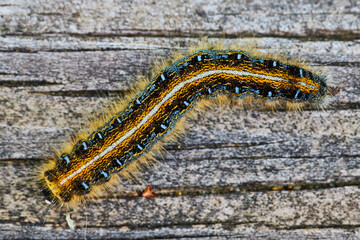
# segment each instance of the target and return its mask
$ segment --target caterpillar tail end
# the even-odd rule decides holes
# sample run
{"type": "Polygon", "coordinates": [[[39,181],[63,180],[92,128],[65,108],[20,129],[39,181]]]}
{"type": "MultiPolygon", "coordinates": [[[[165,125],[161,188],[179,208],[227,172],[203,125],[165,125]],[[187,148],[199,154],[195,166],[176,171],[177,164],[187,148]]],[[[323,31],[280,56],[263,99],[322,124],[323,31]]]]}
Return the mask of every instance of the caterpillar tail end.
{"type": "Polygon", "coordinates": [[[41,190],[42,194],[43,193],[45,197],[45,202],[50,205],[56,205],[57,203],[56,197],[53,194],[50,190],[49,188],[43,187],[41,190]]]}

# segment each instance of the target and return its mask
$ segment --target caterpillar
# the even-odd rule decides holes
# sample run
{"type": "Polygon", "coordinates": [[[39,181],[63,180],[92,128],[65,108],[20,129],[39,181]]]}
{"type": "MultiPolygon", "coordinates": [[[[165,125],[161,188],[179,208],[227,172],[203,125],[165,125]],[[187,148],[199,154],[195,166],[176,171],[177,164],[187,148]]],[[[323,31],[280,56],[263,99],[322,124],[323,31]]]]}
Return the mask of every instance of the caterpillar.
{"type": "Polygon", "coordinates": [[[229,98],[242,99],[249,96],[269,103],[274,101],[293,104],[300,106],[307,104],[319,104],[323,102],[326,95],[335,95],[338,89],[327,86],[326,77],[308,70],[298,65],[286,64],[280,59],[268,57],[258,57],[243,50],[219,49],[201,49],[175,61],[167,67],[161,69],[142,90],[129,100],[128,104],[120,111],[113,115],[93,131],[85,138],[84,134],[64,149],[56,156],[44,164],[39,174],[43,192],[51,202],[70,206],[75,205],[85,197],[97,194],[97,189],[108,188],[117,180],[115,176],[128,174],[142,161],[148,158],[164,137],[174,130],[185,114],[201,101],[212,99],[223,95],[229,98]]]}

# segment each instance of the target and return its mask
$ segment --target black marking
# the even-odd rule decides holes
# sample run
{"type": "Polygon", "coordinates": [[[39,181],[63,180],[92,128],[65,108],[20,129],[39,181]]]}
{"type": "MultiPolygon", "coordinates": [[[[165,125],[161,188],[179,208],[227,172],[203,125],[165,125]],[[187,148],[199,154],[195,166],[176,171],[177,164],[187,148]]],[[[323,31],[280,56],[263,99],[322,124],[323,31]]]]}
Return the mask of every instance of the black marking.
{"type": "Polygon", "coordinates": [[[99,184],[109,181],[111,176],[110,175],[108,172],[104,171],[99,171],[101,172],[97,174],[94,179],[94,182],[96,182],[96,184],[99,184]]]}
{"type": "Polygon", "coordinates": [[[46,177],[49,182],[51,182],[55,181],[57,177],[56,175],[56,171],[54,170],[49,170],[45,172],[44,175],[46,177]]]}
{"type": "Polygon", "coordinates": [[[297,67],[292,65],[288,65],[287,69],[290,75],[296,78],[299,78],[300,76],[300,69],[297,67]]]}
{"type": "Polygon", "coordinates": [[[70,158],[71,157],[67,154],[65,153],[61,155],[58,160],[58,166],[60,169],[67,168],[69,167],[71,163],[70,158]]]}
{"type": "Polygon", "coordinates": [[[112,162],[112,166],[110,167],[117,169],[122,168],[124,164],[125,160],[124,159],[114,158],[112,162]]]}
{"type": "Polygon", "coordinates": [[[94,140],[97,141],[103,140],[104,138],[103,134],[100,132],[99,132],[95,134],[94,140]]]}
{"type": "MultiPolygon", "coordinates": [[[[111,121],[111,122],[108,126],[104,131],[107,135],[107,133],[113,131],[111,130],[115,129],[120,126],[121,123],[122,125],[123,121],[120,116],[116,117],[111,121]]],[[[125,115],[127,115],[126,113],[125,115]]]]}
{"type": "Polygon", "coordinates": [[[271,69],[276,67],[276,61],[270,59],[266,59],[265,58],[264,63],[266,69],[271,69]]]}
{"type": "Polygon", "coordinates": [[[87,143],[85,141],[81,140],[75,145],[74,149],[75,147],[75,151],[74,151],[76,155],[81,155],[85,153],[85,152],[88,148],[87,143]]]}
{"type": "Polygon", "coordinates": [[[47,201],[51,202],[53,204],[56,202],[52,192],[47,188],[43,188],[42,190],[41,188],[41,191],[44,195],[47,201]]]}
{"type": "Polygon", "coordinates": [[[88,194],[90,192],[91,188],[90,184],[85,182],[81,182],[77,184],[77,187],[75,191],[76,191],[76,194],[81,195],[88,194]]]}

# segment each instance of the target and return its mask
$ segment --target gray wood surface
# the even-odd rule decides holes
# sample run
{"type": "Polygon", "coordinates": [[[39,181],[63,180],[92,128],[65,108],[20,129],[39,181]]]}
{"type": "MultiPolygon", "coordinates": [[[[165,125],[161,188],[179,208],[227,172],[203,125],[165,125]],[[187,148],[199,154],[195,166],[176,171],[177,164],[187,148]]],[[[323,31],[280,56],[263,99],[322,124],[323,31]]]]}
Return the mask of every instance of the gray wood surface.
{"type": "Polygon", "coordinates": [[[100,239],[183,238],[340,239],[360,239],[360,109],[360,2],[356,0],[300,1],[228,1],[199,1],[92,0],[88,1],[0,0],[0,239],[100,239]],[[341,92],[330,100],[333,106],[323,110],[311,109],[301,112],[247,110],[243,111],[225,107],[210,110],[189,122],[189,131],[178,144],[168,143],[159,165],[142,173],[140,182],[125,182],[113,193],[109,193],[71,212],[77,228],[71,231],[65,219],[66,210],[47,207],[37,182],[33,180],[36,169],[51,152],[85,123],[89,115],[96,114],[117,96],[126,93],[133,85],[137,74],[148,74],[154,61],[164,58],[174,50],[186,50],[188,46],[199,41],[201,36],[209,36],[210,40],[241,43],[252,42],[263,53],[275,53],[310,62],[332,76],[332,86],[341,86],[341,92]],[[139,197],[147,185],[152,185],[156,195],[153,199],[139,197]]]}

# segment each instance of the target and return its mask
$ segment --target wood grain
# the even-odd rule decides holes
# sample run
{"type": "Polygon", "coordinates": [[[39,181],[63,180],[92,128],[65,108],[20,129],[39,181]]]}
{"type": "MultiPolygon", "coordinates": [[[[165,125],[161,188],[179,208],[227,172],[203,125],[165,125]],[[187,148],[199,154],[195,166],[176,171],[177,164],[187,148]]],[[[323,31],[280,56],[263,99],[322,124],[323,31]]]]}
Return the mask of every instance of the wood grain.
{"type": "Polygon", "coordinates": [[[360,110],[360,41],[360,2],[355,0],[301,1],[199,1],[154,1],[134,0],[48,1],[2,0],[0,6],[0,239],[132,239],[207,238],[334,239],[360,239],[360,110]],[[262,53],[274,53],[309,62],[331,76],[330,84],[341,87],[341,92],[330,100],[331,105],[324,109],[308,109],[302,112],[264,111],[249,109],[242,111],[229,107],[210,109],[196,118],[188,120],[188,132],[178,143],[166,143],[163,156],[158,156],[160,163],[153,168],[144,171],[139,181],[131,182],[124,180],[113,193],[108,193],[70,213],[77,226],[75,230],[70,230],[65,220],[66,209],[48,208],[34,178],[37,168],[49,154],[72,134],[85,125],[89,116],[97,114],[119,95],[127,94],[140,74],[148,76],[154,62],[169,55],[175,50],[186,50],[190,45],[199,42],[200,36],[209,36],[209,40],[252,45],[262,53]],[[147,184],[152,185],[157,197],[153,199],[139,197],[147,184]]]}

